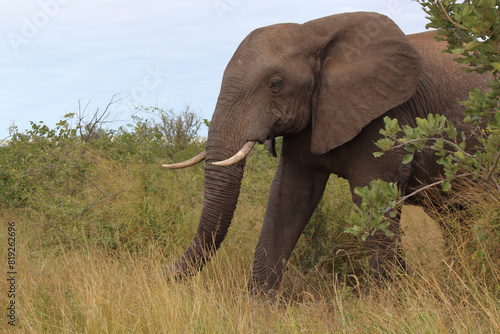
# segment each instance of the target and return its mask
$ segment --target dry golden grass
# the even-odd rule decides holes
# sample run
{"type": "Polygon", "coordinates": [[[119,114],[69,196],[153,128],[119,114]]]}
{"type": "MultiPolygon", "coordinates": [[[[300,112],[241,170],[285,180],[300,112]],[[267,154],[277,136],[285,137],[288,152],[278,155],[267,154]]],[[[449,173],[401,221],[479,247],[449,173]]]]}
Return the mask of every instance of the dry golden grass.
{"type": "MultiPolygon", "coordinates": [[[[151,274],[160,272],[183,248],[173,249],[168,255],[156,250],[138,256],[121,249],[111,255],[103,249],[87,245],[79,249],[66,249],[62,247],[44,248],[36,247],[37,225],[42,222],[21,212],[14,215],[2,211],[0,217],[2,221],[17,220],[19,232],[17,238],[18,279],[17,312],[19,322],[16,327],[19,333],[300,333],[304,332],[319,333],[331,332],[348,333],[492,333],[500,331],[500,301],[480,277],[467,274],[467,263],[447,263],[440,272],[419,271],[417,267],[413,274],[400,278],[381,289],[370,285],[351,287],[336,281],[335,275],[320,275],[323,284],[317,284],[317,276],[311,283],[294,268],[289,268],[285,290],[293,289],[294,280],[300,286],[314,284],[307,289],[313,293],[297,291],[300,300],[284,296],[276,303],[250,297],[246,287],[252,252],[240,252],[243,243],[230,242],[221,249],[213,260],[202,273],[184,282],[169,282],[162,280],[151,280],[151,274]]],[[[6,246],[3,241],[0,256],[5,259],[6,246]]],[[[5,306],[7,296],[3,293],[0,299],[5,306]]],[[[4,319],[0,328],[8,329],[4,319]]],[[[7,283],[2,279],[2,292],[7,283]]]]}
{"type": "MultiPolygon", "coordinates": [[[[395,271],[395,280],[380,288],[368,280],[369,275],[360,271],[363,251],[353,239],[345,239],[352,244],[332,244],[334,248],[325,254],[335,260],[319,257],[326,265],[305,269],[300,261],[311,255],[311,248],[319,247],[314,231],[300,241],[287,271],[277,303],[248,295],[247,284],[255,246],[261,226],[274,167],[263,168],[250,160],[243,183],[240,201],[230,231],[217,255],[199,275],[183,282],[170,282],[152,277],[163,270],[183,252],[193,236],[200,210],[203,175],[200,169],[167,173],[144,169],[133,161],[125,165],[94,156],[95,170],[87,175],[87,185],[77,193],[78,200],[59,210],[63,216],[56,217],[29,207],[14,209],[0,208],[0,257],[5,265],[7,256],[6,221],[16,221],[17,290],[16,296],[18,325],[14,328],[8,326],[4,311],[1,316],[0,332],[39,333],[369,333],[500,333],[500,286],[499,245],[494,244],[500,200],[483,195],[488,191],[463,188],[459,200],[469,202],[468,218],[484,222],[478,228],[463,226],[464,214],[443,208],[427,214],[440,223],[445,240],[445,259],[431,270],[423,263],[415,263],[408,274],[395,271]],[[332,264],[343,263],[345,268],[331,268],[332,264]]],[[[339,225],[348,211],[346,186],[332,178],[318,217],[313,218],[313,224],[339,225]]],[[[8,301],[5,275],[0,281],[0,307],[5,310],[8,301]]],[[[339,228],[318,229],[319,240],[326,242],[323,232],[341,239],[339,228]]]]}

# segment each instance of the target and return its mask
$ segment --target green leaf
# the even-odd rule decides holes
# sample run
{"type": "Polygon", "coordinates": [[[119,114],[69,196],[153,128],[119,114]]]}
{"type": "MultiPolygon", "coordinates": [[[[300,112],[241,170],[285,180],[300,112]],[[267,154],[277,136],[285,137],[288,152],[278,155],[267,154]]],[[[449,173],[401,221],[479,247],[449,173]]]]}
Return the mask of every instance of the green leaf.
{"type": "Polygon", "coordinates": [[[403,164],[407,164],[411,162],[413,159],[413,154],[408,154],[404,156],[402,162],[403,164]]]}
{"type": "Polygon", "coordinates": [[[477,49],[481,46],[482,42],[475,40],[474,40],[466,45],[465,45],[464,49],[467,51],[473,51],[477,49]]]}
{"type": "Polygon", "coordinates": [[[464,155],[462,151],[456,151],[454,154],[454,156],[460,160],[464,160],[465,159],[464,155]]]}
{"type": "Polygon", "coordinates": [[[496,62],[493,62],[492,65],[496,70],[500,72],[500,63],[496,62]]]}
{"type": "Polygon", "coordinates": [[[462,16],[465,17],[463,16],[468,16],[473,10],[472,6],[469,4],[467,4],[464,8],[462,12],[462,16]]]}
{"type": "Polygon", "coordinates": [[[487,3],[488,7],[494,8],[496,5],[496,0],[486,0],[486,5],[487,3]]]}
{"type": "Polygon", "coordinates": [[[451,52],[454,54],[462,54],[466,51],[462,48],[456,48],[455,50],[454,48],[451,52]]]}
{"type": "Polygon", "coordinates": [[[449,181],[447,180],[446,180],[441,184],[443,191],[449,191],[451,189],[451,185],[449,181]]]}
{"type": "Polygon", "coordinates": [[[373,156],[377,158],[381,157],[384,153],[385,152],[375,152],[374,151],[373,156]]]}
{"type": "Polygon", "coordinates": [[[392,140],[388,138],[383,138],[385,139],[378,140],[376,144],[378,147],[385,151],[390,149],[394,146],[395,142],[392,140]]]}

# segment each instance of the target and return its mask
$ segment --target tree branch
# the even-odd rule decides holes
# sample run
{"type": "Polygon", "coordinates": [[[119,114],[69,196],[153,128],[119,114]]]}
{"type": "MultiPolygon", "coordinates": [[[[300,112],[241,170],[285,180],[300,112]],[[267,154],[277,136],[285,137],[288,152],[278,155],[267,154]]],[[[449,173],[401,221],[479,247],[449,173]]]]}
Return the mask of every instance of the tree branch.
{"type": "Polygon", "coordinates": [[[468,29],[461,25],[460,25],[451,19],[448,12],[445,8],[443,4],[442,0],[437,0],[443,12],[446,17],[447,20],[451,23],[458,29],[466,31],[468,31],[468,29]]]}
{"type": "MultiPolygon", "coordinates": [[[[441,141],[453,147],[464,154],[464,156],[473,156],[473,155],[461,149],[459,145],[453,142],[443,138],[418,138],[407,141],[403,143],[398,139],[396,138],[391,138],[393,137],[390,138],[401,144],[394,146],[394,148],[401,148],[407,145],[415,142],[428,141],[428,140],[441,141]]],[[[437,151],[435,148],[428,146],[428,148],[437,151]]],[[[449,153],[455,153],[453,152],[444,150],[449,153]]]]}
{"type": "MultiPolygon", "coordinates": [[[[446,181],[449,181],[449,179],[442,179],[444,180],[437,181],[435,182],[418,189],[408,195],[398,198],[400,199],[396,202],[396,206],[397,206],[401,204],[407,199],[421,192],[430,188],[438,185],[441,184],[446,181]]],[[[462,173],[464,174],[455,175],[454,178],[462,178],[475,175],[472,173],[462,173]]]]}
{"type": "Polygon", "coordinates": [[[489,180],[494,184],[498,192],[500,193],[500,185],[497,180],[494,174],[496,168],[497,168],[500,158],[500,152],[499,152],[496,157],[492,166],[487,176],[485,177],[489,180]]]}
{"type": "Polygon", "coordinates": [[[490,178],[493,174],[499,162],[500,158],[500,152],[499,152],[496,157],[492,166],[487,176],[487,178],[490,178]]]}
{"type": "Polygon", "coordinates": [[[93,207],[101,203],[114,196],[123,192],[128,191],[125,189],[120,191],[119,191],[112,194],[99,201],[94,203],[91,205],[86,209],[82,212],[82,215],[88,211],[93,207]]]}

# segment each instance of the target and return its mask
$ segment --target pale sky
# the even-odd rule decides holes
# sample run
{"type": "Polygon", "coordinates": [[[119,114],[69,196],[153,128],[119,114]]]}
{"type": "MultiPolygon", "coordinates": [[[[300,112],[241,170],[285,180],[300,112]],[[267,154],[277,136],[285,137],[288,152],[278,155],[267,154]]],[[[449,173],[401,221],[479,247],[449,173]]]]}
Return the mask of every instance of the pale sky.
{"type": "MultiPolygon", "coordinates": [[[[29,121],[43,121],[51,127],[66,114],[77,110],[79,100],[84,106],[90,100],[89,111],[105,108],[113,95],[125,99],[111,107],[112,114],[118,121],[113,127],[128,123],[136,105],[153,106],[180,111],[187,103],[204,118],[210,119],[218,96],[223,71],[239,43],[254,29],[271,24],[288,22],[303,23],[310,20],[338,13],[358,11],[374,11],[390,16],[406,34],[424,31],[428,22],[419,4],[408,0],[363,0],[359,1],[345,0],[265,0],[84,0],[28,0],[18,1],[0,0],[0,141],[8,136],[8,126],[14,122],[21,131],[29,127],[29,121]]],[[[206,136],[206,127],[199,133],[206,136]]]]}

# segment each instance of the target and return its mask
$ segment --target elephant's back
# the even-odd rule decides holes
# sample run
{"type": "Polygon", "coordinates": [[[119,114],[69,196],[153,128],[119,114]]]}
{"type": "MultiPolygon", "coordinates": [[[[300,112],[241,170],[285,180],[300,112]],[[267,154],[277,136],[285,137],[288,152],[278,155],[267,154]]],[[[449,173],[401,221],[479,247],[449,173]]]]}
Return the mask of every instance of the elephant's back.
{"type": "Polygon", "coordinates": [[[407,36],[421,56],[423,61],[423,70],[421,76],[421,82],[413,99],[421,101],[420,108],[423,104],[427,104],[427,108],[421,108],[429,113],[434,113],[443,114],[453,121],[457,122],[461,122],[464,118],[462,111],[465,109],[456,102],[467,100],[471,89],[476,88],[485,89],[486,85],[485,76],[473,72],[466,75],[463,69],[464,66],[453,60],[458,56],[454,54],[442,52],[447,46],[447,41],[438,42],[433,38],[438,35],[436,30],[409,35],[407,36]]]}
{"type": "MultiPolygon", "coordinates": [[[[454,60],[455,58],[460,57],[460,55],[443,52],[443,50],[447,48],[447,41],[438,41],[434,38],[437,36],[437,30],[432,30],[430,31],[407,35],[408,38],[422,57],[424,66],[423,73],[436,78],[441,78],[448,82],[450,80],[459,82],[464,76],[463,66],[454,60]]],[[[468,87],[477,85],[479,87],[483,86],[484,76],[476,73],[472,73],[466,76],[468,83],[466,84],[460,84],[460,88],[466,86],[468,87]]]]}
{"type": "Polygon", "coordinates": [[[434,37],[437,36],[437,30],[431,30],[423,32],[417,33],[407,35],[408,39],[414,44],[418,44],[427,43],[431,42],[436,43],[434,37]]]}
{"type": "Polygon", "coordinates": [[[432,30],[430,31],[408,35],[406,35],[421,56],[424,63],[424,72],[429,70],[441,72],[448,72],[449,75],[459,76],[463,76],[463,71],[458,63],[453,60],[458,56],[456,55],[448,53],[443,53],[443,50],[447,48],[447,42],[443,41],[438,42],[434,37],[438,36],[436,30],[432,30]]]}

